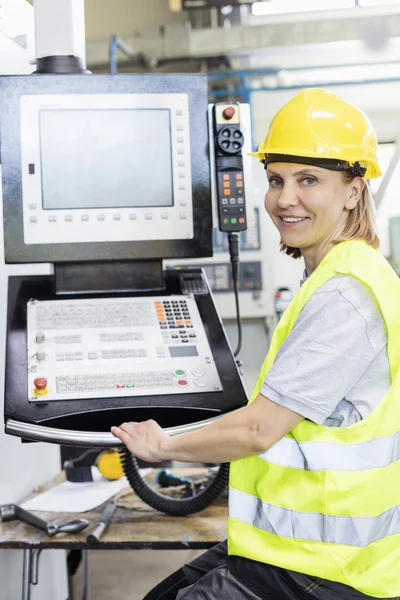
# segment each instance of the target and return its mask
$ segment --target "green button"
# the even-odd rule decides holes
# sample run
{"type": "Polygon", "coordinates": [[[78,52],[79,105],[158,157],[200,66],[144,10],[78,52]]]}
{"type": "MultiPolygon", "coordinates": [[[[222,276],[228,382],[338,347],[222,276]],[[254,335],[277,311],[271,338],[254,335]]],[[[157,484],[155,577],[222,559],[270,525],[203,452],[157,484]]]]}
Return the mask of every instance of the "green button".
{"type": "Polygon", "coordinates": [[[175,373],[176,376],[183,376],[187,373],[183,370],[176,370],[175,373]]]}
{"type": "Polygon", "coordinates": [[[237,219],[235,218],[231,218],[231,224],[236,224],[237,223],[237,219]]]}
{"type": "Polygon", "coordinates": [[[133,388],[136,386],[133,384],[126,384],[126,388],[133,388]]]}
{"type": "Polygon", "coordinates": [[[230,223],[230,219],[228,218],[224,218],[223,222],[224,224],[228,224],[230,223]]]}

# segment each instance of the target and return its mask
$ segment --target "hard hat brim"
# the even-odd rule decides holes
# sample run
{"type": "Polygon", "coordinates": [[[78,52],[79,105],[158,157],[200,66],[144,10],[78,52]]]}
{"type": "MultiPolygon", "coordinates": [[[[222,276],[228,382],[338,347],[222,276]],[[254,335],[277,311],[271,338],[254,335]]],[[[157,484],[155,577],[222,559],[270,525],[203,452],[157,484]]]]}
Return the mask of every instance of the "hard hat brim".
{"type": "MultiPolygon", "coordinates": [[[[354,165],[359,163],[355,160],[350,162],[335,158],[330,157],[298,155],[295,156],[288,153],[273,153],[273,159],[269,162],[276,162],[306,164],[314,164],[317,166],[330,170],[341,171],[349,169],[351,170],[354,165]]],[[[378,163],[374,161],[367,161],[361,165],[365,167],[365,172],[357,173],[355,170],[354,174],[362,176],[367,180],[380,177],[382,173],[378,163]]],[[[248,156],[254,156],[258,158],[260,162],[265,163],[269,153],[259,152],[255,152],[247,153],[248,156]]]]}

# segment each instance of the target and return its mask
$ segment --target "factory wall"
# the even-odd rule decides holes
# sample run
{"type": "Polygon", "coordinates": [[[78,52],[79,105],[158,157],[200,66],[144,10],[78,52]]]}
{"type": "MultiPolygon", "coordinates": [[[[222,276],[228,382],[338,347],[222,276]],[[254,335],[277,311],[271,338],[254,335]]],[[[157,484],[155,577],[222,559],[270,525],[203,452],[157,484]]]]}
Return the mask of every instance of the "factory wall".
{"type": "MultiPolygon", "coordinates": [[[[56,476],[60,469],[60,452],[58,446],[42,443],[23,444],[20,439],[5,435],[3,428],[0,428],[0,504],[19,503],[37,487],[56,476]]],[[[68,595],[65,551],[44,551],[40,559],[39,584],[32,589],[32,600],[66,600],[68,595]]],[[[4,265],[3,226],[0,230],[0,364],[5,365],[6,322],[7,306],[7,280],[9,275],[25,273],[33,274],[50,272],[50,265],[30,265],[12,266],[4,265]]],[[[0,550],[0,600],[16,600],[22,596],[22,550],[0,550]]],[[[0,371],[0,410],[3,414],[4,367],[0,371]]],[[[0,193],[0,219],[2,223],[2,199],[0,193]]]]}
{"type": "MultiPolygon", "coordinates": [[[[0,432],[0,504],[18,503],[36,487],[54,477],[59,471],[59,448],[45,444],[22,444],[20,440],[5,435],[2,426],[0,432]]],[[[13,9],[22,20],[7,19],[8,32],[0,31],[0,74],[30,74],[34,68],[29,62],[34,56],[34,43],[33,10],[24,0],[12,0],[12,4],[6,2],[3,10],[13,9]],[[21,38],[21,45],[10,38],[19,34],[19,24],[21,28],[21,33],[26,35],[25,39],[21,38]]],[[[40,560],[40,582],[33,590],[32,600],[66,600],[68,593],[64,550],[55,552],[44,552],[40,560]]],[[[22,589],[22,550],[1,550],[0,555],[0,600],[13,600],[21,597],[22,589]]],[[[26,266],[8,266],[4,265],[3,225],[0,229],[0,365],[5,365],[6,320],[7,300],[7,278],[9,274],[27,272],[31,273],[50,272],[50,265],[26,266]]],[[[4,367],[0,371],[0,410],[3,414],[4,367]]],[[[0,221],[2,224],[2,200],[0,187],[0,221]]]]}

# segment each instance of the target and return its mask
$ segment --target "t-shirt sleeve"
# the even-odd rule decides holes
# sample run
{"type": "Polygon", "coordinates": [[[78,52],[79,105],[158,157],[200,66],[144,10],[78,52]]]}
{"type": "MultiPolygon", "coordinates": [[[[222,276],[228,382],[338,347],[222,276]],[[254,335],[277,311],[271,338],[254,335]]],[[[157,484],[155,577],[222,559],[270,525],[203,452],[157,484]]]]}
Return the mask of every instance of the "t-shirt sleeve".
{"type": "Polygon", "coordinates": [[[318,424],[322,424],[352,389],[376,356],[376,352],[368,336],[368,323],[353,304],[337,289],[326,291],[321,287],[308,301],[300,314],[292,331],[281,346],[274,363],[266,378],[260,393],[272,401],[289,409],[318,424]]]}

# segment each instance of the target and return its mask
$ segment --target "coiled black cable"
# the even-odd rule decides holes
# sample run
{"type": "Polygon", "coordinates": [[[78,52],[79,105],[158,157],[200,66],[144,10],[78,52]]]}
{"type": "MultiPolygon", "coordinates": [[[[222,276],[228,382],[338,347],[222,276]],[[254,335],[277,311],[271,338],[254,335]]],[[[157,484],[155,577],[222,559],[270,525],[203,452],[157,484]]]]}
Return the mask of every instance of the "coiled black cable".
{"type": "Polygon", "coordinates": [[[229,479],[229,463],[225,463],[221,464],[217,473],[204,490],[195,496],[190,498],[168,498],[151,488],[141,476],[136,459],[127,448],[119,448],[121,463],[125,474],[133,490],[142,501],[156,510],[168,514],[175,516],[184,516],[202,511],[215,501],[221,494],[227,486],[229,479]]]}

